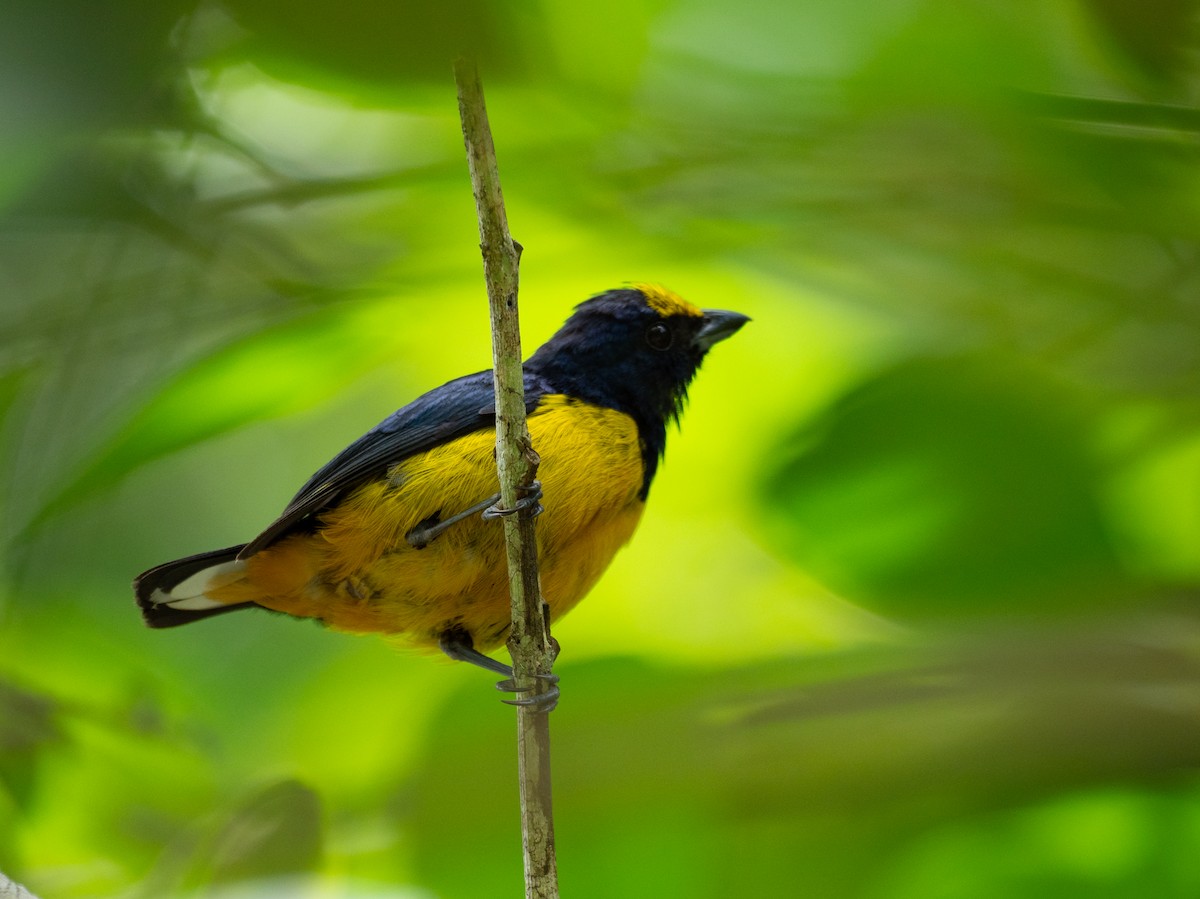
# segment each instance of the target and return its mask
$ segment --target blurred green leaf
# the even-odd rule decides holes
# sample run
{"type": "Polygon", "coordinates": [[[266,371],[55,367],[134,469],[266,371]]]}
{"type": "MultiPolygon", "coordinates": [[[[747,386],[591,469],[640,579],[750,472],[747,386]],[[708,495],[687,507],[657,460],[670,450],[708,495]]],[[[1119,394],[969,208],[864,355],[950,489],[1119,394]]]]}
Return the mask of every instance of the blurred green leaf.
{"type": "Polygon", "coordinates": [[[903,617],[1100,608],[1110,602],[1124,580],[1098,500],[1101,470],[1089,447],[1088,422],[1077,400],[1031,370],[996,358],[918,358],[882,371],[846,393],[827,410],[792,433],[778,449],[779,463],[763,483],[762,498],[777,545],[845,596],[903,617]]]}
{"type": "Polygon", "coordinates": [[[250,424],[301,411],[321,403],[385,359],[396,346],[363,323],[364,316],[335,315],[322,311],[241,339],[193,364],[163,386],[159,393],[139,411],[103,452],[95,454],[77,479],[61,485],[59,495],[45,506],[35,524],[107,487],[131,471],[155,459],[250,424]]]}

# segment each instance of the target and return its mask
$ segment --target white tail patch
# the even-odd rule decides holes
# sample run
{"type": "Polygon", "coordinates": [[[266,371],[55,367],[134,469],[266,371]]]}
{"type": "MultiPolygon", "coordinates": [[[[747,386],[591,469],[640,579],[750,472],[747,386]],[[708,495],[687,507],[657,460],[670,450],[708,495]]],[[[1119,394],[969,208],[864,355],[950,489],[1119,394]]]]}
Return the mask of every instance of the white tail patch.
{"type": "Polygon", "coordinates": [[[164,605],[181,610],[199,611],[220,607],[225,604],[208,597],[206,591],[225,585],[237,579],[245,569],[245,562],[238,560],[232,560],[214,565],[194,573],[176,585],[169,591],[157,589],[151,594],[150,601],[156,605],[164,605]]]}

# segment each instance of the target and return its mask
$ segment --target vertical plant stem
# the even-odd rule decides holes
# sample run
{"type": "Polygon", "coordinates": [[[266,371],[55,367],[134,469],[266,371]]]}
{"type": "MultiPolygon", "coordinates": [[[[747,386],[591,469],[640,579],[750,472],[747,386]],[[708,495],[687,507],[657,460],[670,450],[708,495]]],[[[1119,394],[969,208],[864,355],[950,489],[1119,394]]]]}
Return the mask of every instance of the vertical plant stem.
{"type": "MultiPolygon", "coordinates": [[[[492,328],[496,408],[497,462],[502,508],[512,509],[535,478],[539,460],[532,446],[526,422],[517,298],[520,250],[509,234],[495,153],[478,71],[473,62],[461,58],[454,63],[460,115],[477,212],[492,328]]],[[[549,713],[536,707],[518,706],[518,765],[526,889],[526,899],[557,899],[558,893],[550,777],[549,713]]],[[[540,595],[534,513],[531,508],[503,517],[513,624],[508,643],[517,682],[541,687],[536,675],[550,675],[554,655],[540,595]]]]}

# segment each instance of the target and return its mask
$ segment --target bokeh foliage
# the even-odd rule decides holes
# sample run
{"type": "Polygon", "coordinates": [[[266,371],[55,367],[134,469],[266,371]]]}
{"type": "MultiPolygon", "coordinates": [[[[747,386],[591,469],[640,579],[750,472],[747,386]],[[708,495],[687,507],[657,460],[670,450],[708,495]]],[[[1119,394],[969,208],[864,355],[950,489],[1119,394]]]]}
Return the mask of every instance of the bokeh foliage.
{"type": "Polygon", "coordinates": [[[1196,5],[1190,0],[1044,0],[1040,2],[673,0],[319,4],[308,0],[145,3],[11,0],[0,13],[0,291],[0,553],[0,870],[49,896],[512,896],[520,886],[511,718],[478,672],[270,616],[237,615],[167,634],[142,629],[128,591],[133,573],[168,558],[248,539],[332,452],[410,397],[490,359],[475,227],[449,65],[462,49],[481,56],[513,232],[523,244],[523,333],[534,347],[589,293],[630,280],[661,280],[702,305],[739,309],[756,320],[707,361],[637,537],[587,602],[558,627],[565,699],[554,720],[560,863],[565,894],[818,897],[1193,896],[1200,892],[1200,302],[1200,107],[1196,5]]]}

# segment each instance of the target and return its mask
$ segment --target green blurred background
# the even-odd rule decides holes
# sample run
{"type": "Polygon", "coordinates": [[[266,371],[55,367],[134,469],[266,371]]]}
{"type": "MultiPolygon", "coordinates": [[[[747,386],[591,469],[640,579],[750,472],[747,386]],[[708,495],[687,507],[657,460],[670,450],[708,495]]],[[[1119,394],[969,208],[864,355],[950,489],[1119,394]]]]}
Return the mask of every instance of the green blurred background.
{"type": "Polygon", "coordinates": [[[520,895],[513,717],[480,671],[268,615],[238,615],[167,633],[144,630],[129,593],[132,575],[163,560],[249,539],[330,454],[419,392],[490,363],[486,303],[449,63],[463,49],[480,56],[513,233],[523,244],[522,332],[532,350],[589,294],[632,280],[662,281],[700,305],[739,309],[755,321],[707,360],[637,536],[589,599],[557,628],[564,700],[552,720],[561,881],[567,897],[1192,897],[1200,895],[1200,50],[1191,0],[716,0],[322,3],[311,0],[8,0],[0,11],[0,554],[0,871],[54,897],[495,897],[520,895]]]}

